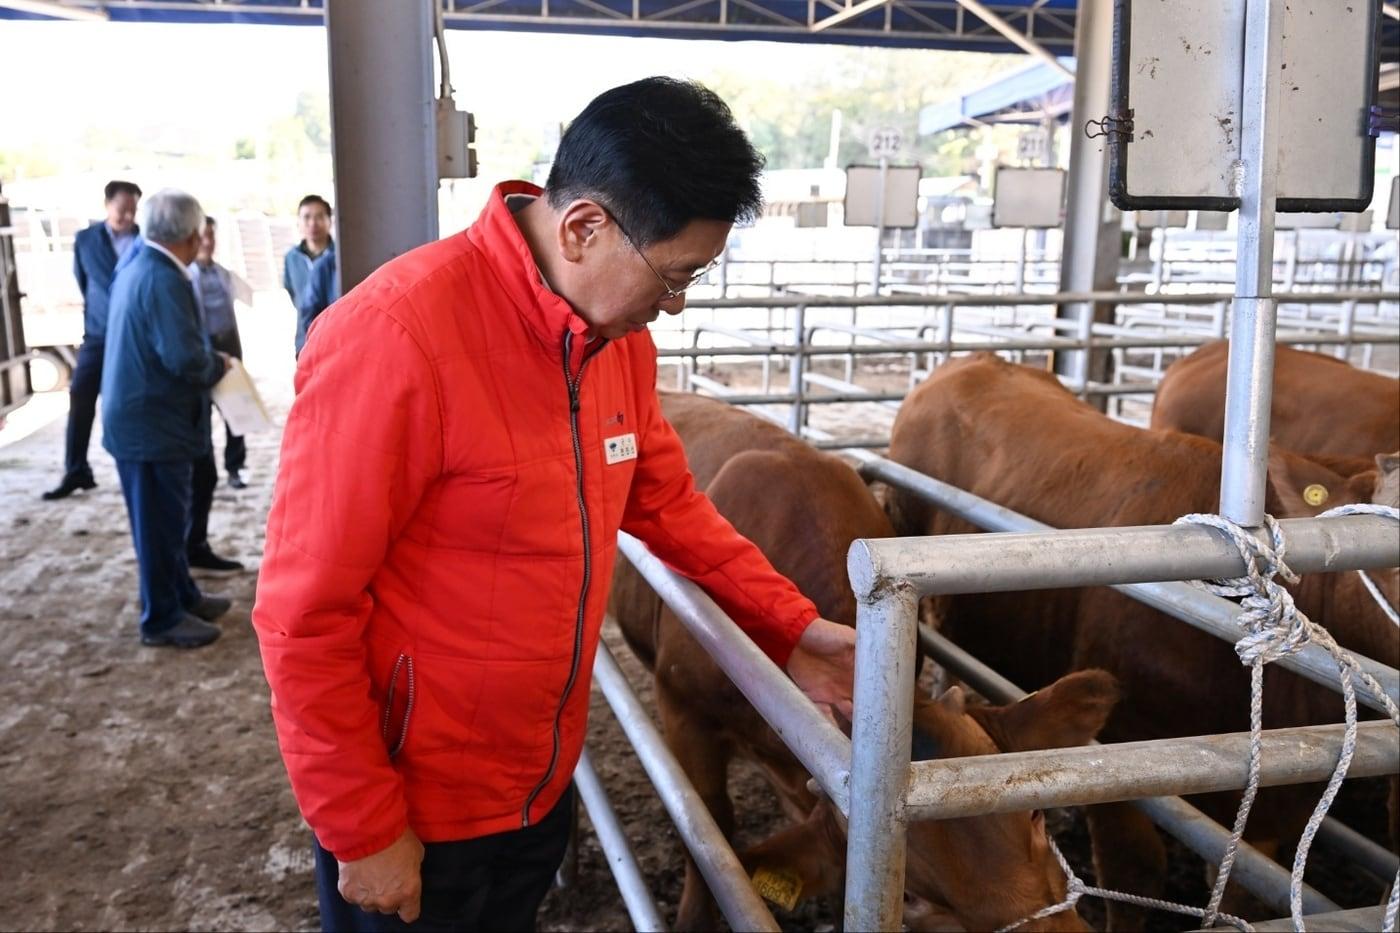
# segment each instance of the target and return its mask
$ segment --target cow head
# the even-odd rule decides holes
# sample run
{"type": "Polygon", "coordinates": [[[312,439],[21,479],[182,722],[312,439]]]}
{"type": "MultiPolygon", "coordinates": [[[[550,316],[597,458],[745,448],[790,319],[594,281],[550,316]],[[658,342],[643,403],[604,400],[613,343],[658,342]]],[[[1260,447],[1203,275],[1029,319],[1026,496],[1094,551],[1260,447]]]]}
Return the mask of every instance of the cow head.
{"type": "MultiPolygon", "coordinates": [[[[915,931],[996,929],[1064,899],[1067,883],[1050,849],[1042,813],[1020,812],[911,823],[908,830],[905,926],[915,931]]],[[[961,688],[953,687],[938,700],[915,703],[916,744],[930,745],[939,757],[961,757],[1084,744],[1093,738],[1104,724],[1119,694],[1115,680],[1105,671],[1093,670],[1074,673],[1015,704],[999,707],[969,705],[961,688]]],[[[847,829],[837,810],[823,797],[805,821],[789,828],[742,854],[741,859],[759,887],[785,891],[804,898],[838,892],[843,884],[847,829]]],[[[1067,911],[1020,928],[1027,930],[1089,930],[1075,912],[1067,911]]]]}
{"type": "MultiPolygon", "coordinates": [[[[1343,505],[1365,502],[1400,508],[1400,452],[1377,455],[1372,466],[1366,463],[1340,474],[1336,462],[1325,465],[1276,449],[1271,451],[1269,466],[1270,509],[1277,518],[1311,517],[1343,505]]],[[[1299,604],[1324,607],[1325,616],[1314,619],[1330,628],[1344,645],[1389,664],[1394,652],[1394,627],[1372,597],[1357,573],[1305,575],[1299,594],[1299,604]],[[1304,593],[1321,594],[1309,600],[1304,593]]],[[[1382,568],[1366,571],[1392,608],[1400,601],[1400,568],[1382,568]]]]}

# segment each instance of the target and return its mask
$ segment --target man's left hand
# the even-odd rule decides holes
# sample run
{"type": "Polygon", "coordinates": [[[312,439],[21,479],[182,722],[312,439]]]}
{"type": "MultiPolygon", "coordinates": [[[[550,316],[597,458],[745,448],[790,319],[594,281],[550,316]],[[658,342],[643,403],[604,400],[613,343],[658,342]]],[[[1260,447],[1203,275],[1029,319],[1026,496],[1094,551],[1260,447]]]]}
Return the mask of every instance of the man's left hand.
{"type": "Polygon", "coordinates": [[[853,676],[855,653],[855,629],[819,617],[805,629],[787,662],[787,672],[813,703],[829,715],[836,713],[848,720],[852,717],[853,676]]]}

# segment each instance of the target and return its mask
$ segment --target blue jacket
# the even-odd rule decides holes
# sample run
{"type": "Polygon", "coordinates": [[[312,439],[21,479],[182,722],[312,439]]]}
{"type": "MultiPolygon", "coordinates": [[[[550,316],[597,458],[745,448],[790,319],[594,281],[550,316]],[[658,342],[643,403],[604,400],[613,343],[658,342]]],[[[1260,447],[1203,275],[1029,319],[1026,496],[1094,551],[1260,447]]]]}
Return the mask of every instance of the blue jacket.
{"type": "MultiPolygon", "coordinates": [[[[302,240],[285,254],[282,284],[294,306],[298,304],[299,298],[305,294],[305,290],[309,281],[312,267],[317,258],[308,254],[305,249],[306,241],[302,240]]],[[[327,249],[332,252],[335,247],[333,238],[329,243],[327,249]]]]}
{"type": "Polygon", "coordinates": [[[193,288],[182,267],[148,244],[132,262],[124,265],[112,288],[101,390],[104,449],[120,460],[165,461],[194,460],[210,451],[210,387],[221,378],[225,365],[212,349],[200,319],[193,288]]]}
{"type": "MultiPolygon", "coordinates": [[[[84,341],[100,344],[104,340],[107,326],[110,292],[118,263],[118,259],[103,221],[96,221],[76,234],[74,246],[74,274],[84,300],[84,341]]],[[[140,238],[129,247],[125,259],[140,247],[140,238]]]]}
{"type": "Polygon", "coordinates": [[[316,317],[340,297],[340,288],[337,274],[336,255],[332,245],[312,263],[305,288],[296,301],[298,322],[295,343],[296,353],[300,353],[306,341],[310,326],[316,317]]]}

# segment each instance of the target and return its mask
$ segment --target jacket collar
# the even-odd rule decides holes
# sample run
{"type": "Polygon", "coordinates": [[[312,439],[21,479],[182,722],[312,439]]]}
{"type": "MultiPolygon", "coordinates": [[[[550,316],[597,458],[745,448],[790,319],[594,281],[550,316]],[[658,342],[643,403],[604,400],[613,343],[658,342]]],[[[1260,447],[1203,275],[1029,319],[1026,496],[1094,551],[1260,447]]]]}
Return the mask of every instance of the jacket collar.
{"type": "Polygon", "coordinates": [[[499,284],[518,309],[530,330],[553,355],[560,355],[566,332],[579,341],[589,328],[587,322],[577,315],[566,301],[546,286],[534,257],[506,202],[506,198],[513,195],[542,196],[543,190],[537,186],[523,181],[509,181],[497,185],[479,218],[466,232],[469,239],[487,260],[499,284]]]}

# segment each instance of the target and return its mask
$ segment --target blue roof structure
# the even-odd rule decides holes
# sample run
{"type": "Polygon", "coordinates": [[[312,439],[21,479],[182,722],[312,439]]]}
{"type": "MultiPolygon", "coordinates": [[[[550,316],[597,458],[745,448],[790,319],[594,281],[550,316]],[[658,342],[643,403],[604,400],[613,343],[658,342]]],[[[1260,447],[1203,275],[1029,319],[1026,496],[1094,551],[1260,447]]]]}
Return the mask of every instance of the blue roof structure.
{"type": "MultiPolygon", "coordinates": [[[[731,40],[757,40],[1014,53],[1022,51],[955,0],[653,0],[442,0],[446,27],[456,29],[499,30],[731,40]]],[[[322,0],[63,0],[66,7],[103,14],[112,21],[318,25],[322,22],[322,0]]],[[[986,6],[1029,38],[1061,55],[1072,52],[1077,0],[1032,0],[1028,2],[991,1],[986,6]]],[[[45,18],[41,15],[8,9],[0,1],[0,18],[45,18]]]]}
{"type": "MultiPolygon", "coordinates": [[[[922,137],[972,122],[1018,122],[1039,123],[1047,117],[1058,118],[1068,114],[1072,105],[1073,79],[1046,62],[1033,61],[1026,65],[988,82],[951,100],[925,107],[920,111],[918,132],[922,137]]],[[[1073,73],[1075,61],[1071,58],[1060,58],[1061,63],[1073,73]]]]}

